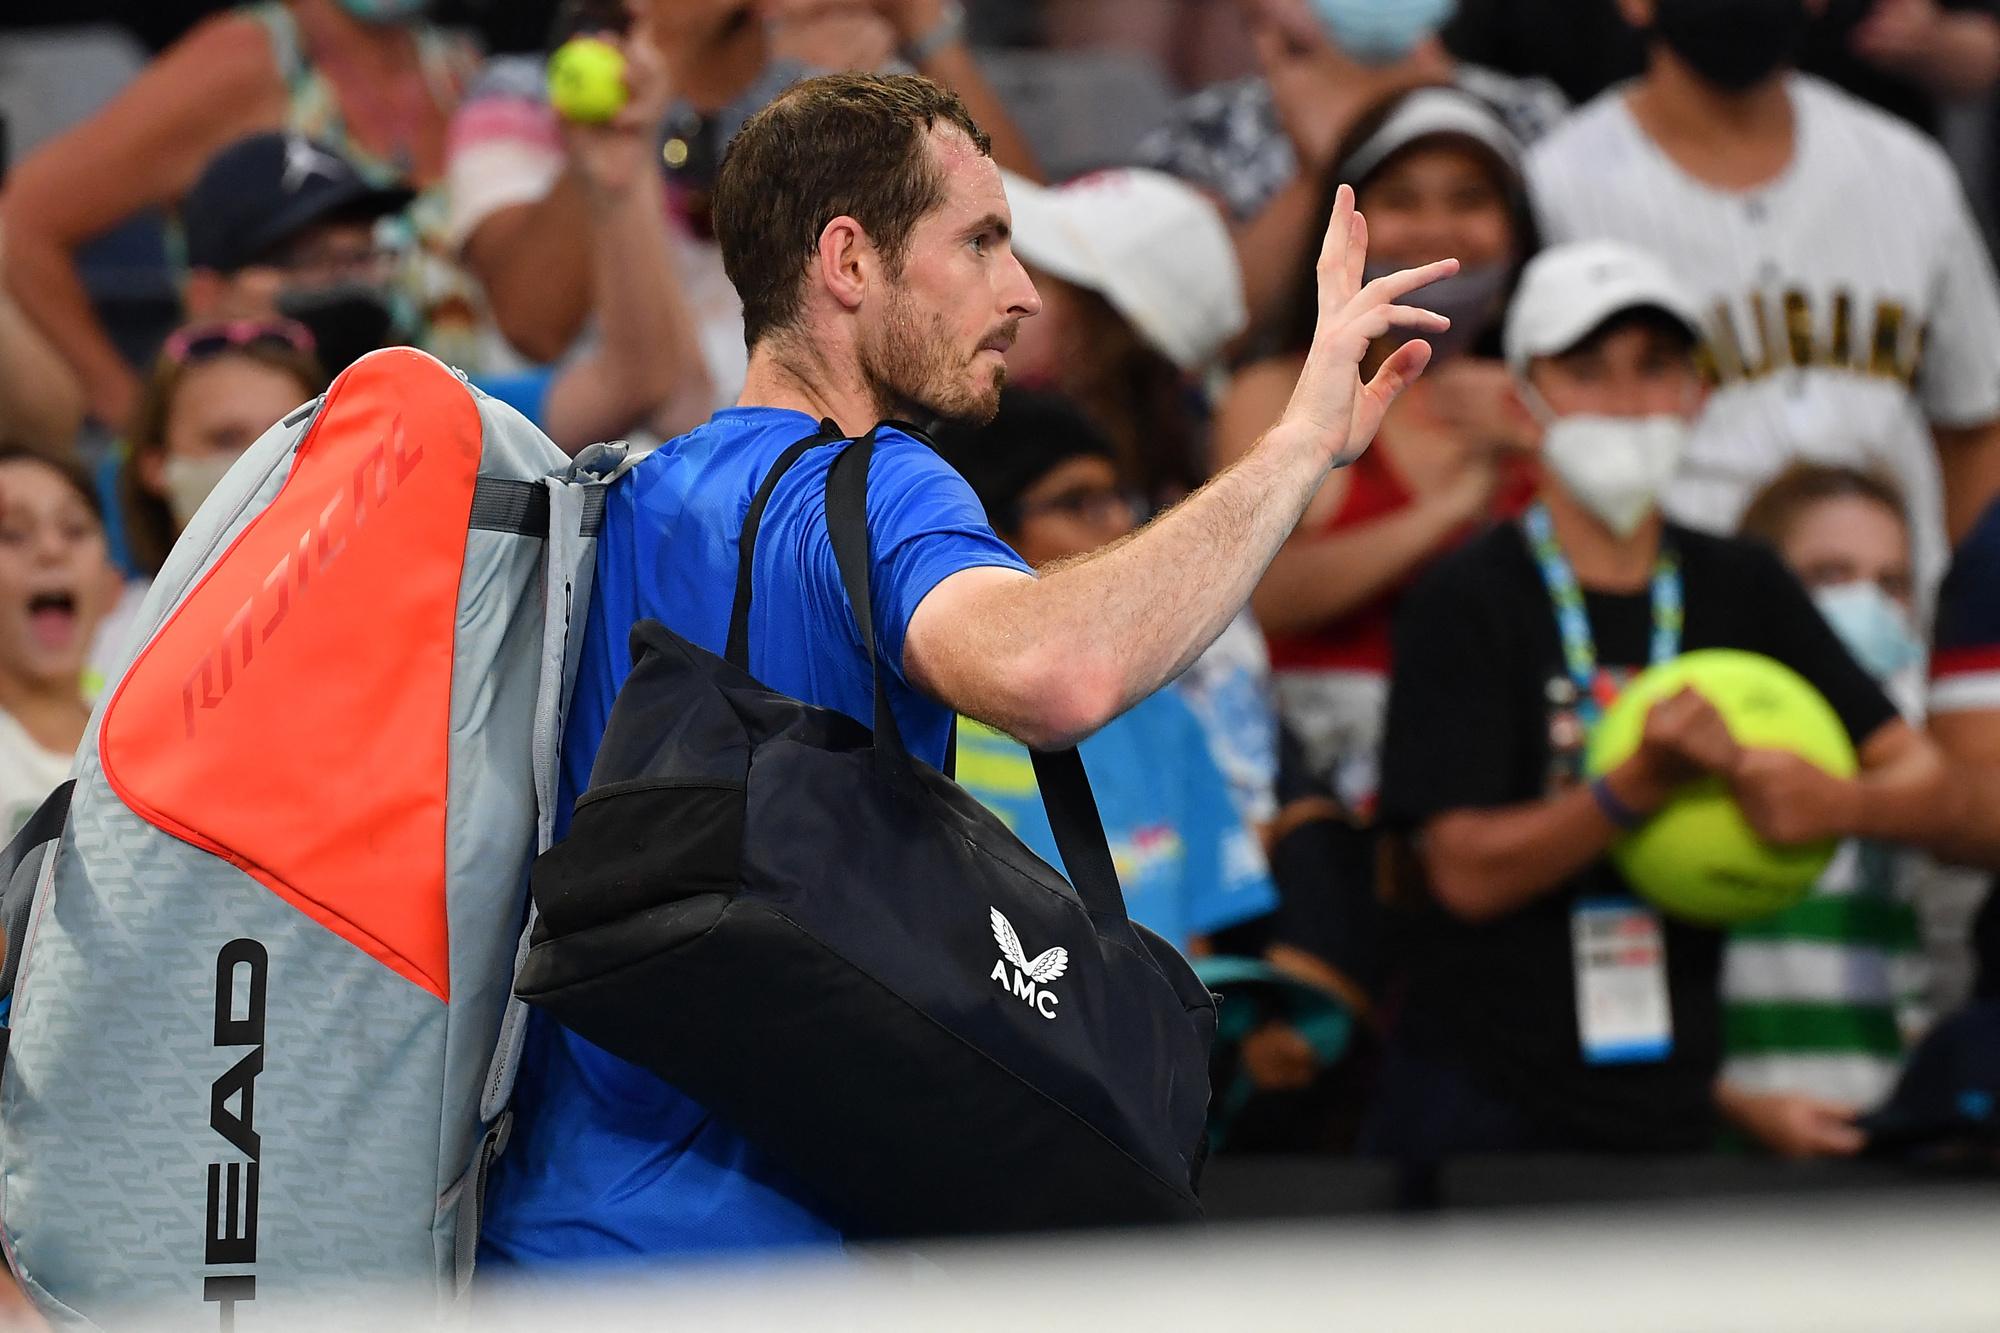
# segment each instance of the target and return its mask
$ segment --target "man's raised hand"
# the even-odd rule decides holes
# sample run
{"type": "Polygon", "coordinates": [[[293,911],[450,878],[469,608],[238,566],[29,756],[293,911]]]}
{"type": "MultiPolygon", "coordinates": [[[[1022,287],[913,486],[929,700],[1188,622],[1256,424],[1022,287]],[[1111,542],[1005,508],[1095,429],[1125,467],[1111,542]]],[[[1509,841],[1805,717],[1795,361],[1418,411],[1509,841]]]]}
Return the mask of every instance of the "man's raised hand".
{"type": "Polygon", "coordinates": [[[1372,342],[1395,328],[1437,333],[1450,327],[1446,317],[1399,301],[1425,285],[1458,272],[1458,260],[1446,259],[1363,282],[1368,232],[1351,187],[1343,183],[1338,190],[1317,266],[1318,320],[1306,363],[1277,430],[1306,434],[1324,449],[1330,466],[1344,466],[1364,452],[1380,425],[1389,404],[1422,373],[1432,354],[1428,342],[1406,341],[1384,360],[1370,380],[1363,384],[1360,369],[1372,342]]]}

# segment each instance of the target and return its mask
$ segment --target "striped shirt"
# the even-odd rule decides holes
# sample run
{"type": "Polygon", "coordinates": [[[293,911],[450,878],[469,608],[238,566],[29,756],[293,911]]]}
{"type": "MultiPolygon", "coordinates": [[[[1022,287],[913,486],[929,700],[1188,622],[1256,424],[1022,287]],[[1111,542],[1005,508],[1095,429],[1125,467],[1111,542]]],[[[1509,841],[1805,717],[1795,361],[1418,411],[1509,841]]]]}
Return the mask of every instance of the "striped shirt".
{"type": "Polygon", "coordinates": [[[1915,130],[1811,76],[1793,75],[1789,86],[1798,126],[1793,160],[1772,182],[1748,191],[1717,190],[1689,176],[1638,126],[1622,88],[1595,99],[1530,151],[1528,170],[1538,218],[1549,243],[1607,236],[1650,248],[1669,263],[1709,312],[1704,358],[1717,386],[1697,430],[1682,474],[1664,499],[1670,516],[1706,531],[1732,531],[1752,493],[1787,463],[1801,457],[1887,469],[1909,499],[1918,572],[1928,592],[1942,572],[1945,553],[1941,483],[1930,426],[1974,426],[2000,418],[2000,302],[1993,267],[1953,167],[1938,147],[1915,130]]]}
{"type": "Polygon", "coordinates": [[[1866,1110],[1880,1102],[1893,1087],[1906,1050],[1928,1021],[1923,1003],[1926,975],[1916,912],[1909,896],[1906,856],[1880,843],[1846,842],[1808,899],[1776,916],[1734,928],[1726,948],[1722,984],[1724,1003],[1724,1079],[1747,1091],[1806,1093],[1866,1110]]]}

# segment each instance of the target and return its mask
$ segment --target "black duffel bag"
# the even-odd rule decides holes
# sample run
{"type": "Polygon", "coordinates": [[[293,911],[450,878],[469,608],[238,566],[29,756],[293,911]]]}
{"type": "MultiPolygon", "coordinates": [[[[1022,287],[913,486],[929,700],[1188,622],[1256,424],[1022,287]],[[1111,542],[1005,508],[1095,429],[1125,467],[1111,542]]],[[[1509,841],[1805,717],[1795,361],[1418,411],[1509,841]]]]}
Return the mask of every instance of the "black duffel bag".
{"type": "MultiPolygon", "coordinates": [[[[821,1213],[852,1236],[901,1237],[1197,1221],[1214,999],[1173,946],[1129,920],[1081,762],[1074,751],[1034,756],[1045,804],[1075,890],[954,782],[908,755],[875,668],[875,729],[766,689],[746,672],[749,574],[758,524],[779,477],[807,449],[839,440],[833,431],[793,446],[760,485],[743,532],[728,661],[649,621],[632,630],[634,660],[567,836],[534,866],[535,927],[518,994],[593,1044],[659,1074],[772,1157],[821,1213]]],[[[864,644],[874,662],[865,492],[874,434],[851,443],[829,472],[825,497],[833,548],[864,644]]]]}

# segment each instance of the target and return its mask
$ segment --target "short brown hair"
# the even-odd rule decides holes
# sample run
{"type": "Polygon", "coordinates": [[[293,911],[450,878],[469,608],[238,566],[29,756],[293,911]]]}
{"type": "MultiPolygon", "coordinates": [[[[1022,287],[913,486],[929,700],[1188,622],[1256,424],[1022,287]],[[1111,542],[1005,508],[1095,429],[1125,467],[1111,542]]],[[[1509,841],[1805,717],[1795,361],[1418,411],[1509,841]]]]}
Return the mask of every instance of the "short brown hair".
{"type": "Polygon", "coordinates": [[[1904,498],[1897,484],[1877,472],[1847,466],[1797,461],[1779,473],[1752,498],[1739,525],[1740,534],[1780,548],[1801,516],[1813,506],[1830,500],[1852,498],[1876,503],[1894,515],[1907,529],[1908,519],[1904,498]]]}
{"type": "Polygon", "coordinates": [[[807,80],[786,91],[748,121],[728,146],[713,195],[713,218],[726,272],[742,300],[746,344],[754,347],[762,337],[793,322],[801,310],[803,271],[827,223],[843,214],[858,220],[895,275],[915,224],[944,201],[943,184],[927,146],[930,129],[942,122],[962,130],[983,155],[991,144],[954,93],[929,79],[911,75],[835,74],[807,80]]]}

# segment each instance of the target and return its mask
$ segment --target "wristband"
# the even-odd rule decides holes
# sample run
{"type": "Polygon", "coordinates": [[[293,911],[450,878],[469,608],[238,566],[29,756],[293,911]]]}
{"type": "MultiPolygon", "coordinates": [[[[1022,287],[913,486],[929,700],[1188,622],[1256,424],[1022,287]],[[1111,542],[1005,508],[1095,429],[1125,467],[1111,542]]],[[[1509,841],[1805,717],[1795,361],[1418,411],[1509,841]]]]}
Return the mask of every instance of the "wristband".
{"type": "Polygon", "coordinates": [[[1626,832],[1634,831],[1644,823],[1648,816],[1634,809],[1617,796],[1610,786],[1607,777],[1601,776],[1589,783],[1589,791],[1601,812],[1617,828],[1626,832]]]}
{"type": "Polygon", "coordinates": [[[966,29],[966,14],[959,0],[945,0],[939,19],[929,30],[905,44],[900,51],[903,60],[915,68],[919,68],[937,56],[940,52],[962,40],[966,29]]]}

